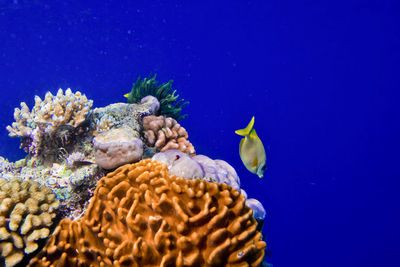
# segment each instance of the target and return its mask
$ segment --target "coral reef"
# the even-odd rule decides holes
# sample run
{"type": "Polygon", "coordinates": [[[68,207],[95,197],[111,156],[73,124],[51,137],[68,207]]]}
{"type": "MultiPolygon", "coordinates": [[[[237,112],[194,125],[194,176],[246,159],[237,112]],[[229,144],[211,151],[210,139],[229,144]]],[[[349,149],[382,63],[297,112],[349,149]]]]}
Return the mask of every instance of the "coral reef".
{"type": "Polygon", "coordinates": [[[198,155],[191,157],[181,151],[175,150],[167,150],[167,151],[155,154],[151,159],[167,164],[170,173],[184,178],[190,180],[197,178],[212,182],[225,183],[239,191],[246,199],[246,205],[253,209],[255,218],[260,222],[264,220],[266,214],[263,205],[258,200],[251,198],[248,199],[245,191],[240,188],[240,179],[233,167],[225,161],[221,160],[213,160],[204,155],[198,155]]]}
{"type": "MultiPolygon", "coordinates": [[[[37,155],[44,151],[45,141],[49,139],[54,140],[53,135],[55,132],[57,135],[57,127],[63,127],[61,131],[68,129],[74,129],[84,122],[92,106],[92,100],[88,100],[85,95],[82,95],[79,91],[74,94],[69,88],[64,93],[60,88],[55,96],[48,92],[43,101],[39,96],[35,96],[35,104],[31,112],[25,102],[21,102],[21,108],[16,108],[14,112],[14,117],[15,121],[12,125],[7,127],[10,137],[18,137],[22,138],[21,146],[30,154],[37,155]]],[[[69,140],[65,139],[66,134],[59,134],[64,137],[60,142],[68,142],[69,140]]]]}
{"type": "Polygon", "coordinates": [[[195,150],[192,144],[187,140],[188,134],[186,130],[175,120],[173,118],[161,116],[155,116],[152,115],[143,117],[142,121],[143,131],[143,135],[148,146],[155,147],[157,151],[163,152],[172,149],[176,149],[188,154],[193,155],[195,154],[195,150]]]}
{"type": "Polygon", "coordinates": [[[179,121],[188,115],[181,115],[182,108],[190,102],[185,101],[182,99],[178,100],[179,95],[175,95],[176,91],[172,89],[172,80],[159,86],[158,85],[158,81],[156,81],[156,74],[152,78],[148,77],[143,79],[143,80],[139,77],[137,81],[133,84],[131,92],[127,95],[128,103],[138,103],[145,97],[149,95],[153,96],[158,99],[159,103],[159,115],[164,115],[167,117],[171,117],[179,121]]]}
{"type": "Polygon", "coordinates": [[[59,225],[43,250],[30,262],[30,266],[261,266],[266,245],[261,239],[261,233],[256,230],[257,223],[252,214],[252,210],[245,206],[245,198],[235,189],[226,184],[212,183],[198,179],[188,180],[169,174],[165,164],[147,159],[131,165],[124,165],[100,180],[88,209],[83,217],[74,221],[64,219],[59,225]]]}
{"type": "Polygon", "coordinates": [[[56,196],[60,201],[60,209],[65,217],[75,218],[85,211],[86,203],[91,196],[90,192],[94,191],[98,180],[104,175],[98,166],[89,161],[92,159],[87,156],[83,156],[77,152],[70,154],[66,161],[59,163],[54,163],[51,165],[44,165],[32,158],[27,158],[11,164],[9,169],[5,170],[0,170],[0,177],[9,180],[16,178],[26,181],[34,181],[51,189],[56,196]]]}
{"type": "Polygon", "coordinates": [[[11,163],[6,159],[0,156],[0,174],[4,172],[10,171],[12,169],[13,165],[12,163],[11,163]]]}
{"type": "Polygon", "coordinates": [[[143,143],[139,136],[134,134],[136,133],[128,128],[121,127],[123,128],[115,128],[102,133],[96,136],[93,141],[95,151],[95,155],[96,163],[101,167],[105,169],[113,169],[128,163],[138,162],[142,158],[143,152],[143,143]]]}
{"type": "Polygon", "coordinates": [[[119,128],[124,127],[129,128],[133,131],[139,132],[141,128],[140,124],[138,120],[145,115],[149,115],[153,114],[150,106],[146,104],[133,104],[119,103],[115,103],[101,108],[95,108],[93,111],[93,118],[95,126],[95,135],[109,130],[113,128],[119,128]]]}
{"type": "Polygon", "coordinates": [[[33,266],[260,266],[264,256],[265,242],[260,239],[265,211],[261,203],[254,199],[248,199],[245,191],[240,188],[240,180],[233,167],[223,160],[213,160],[203,155],[196,155],[194,147],[188,140],[188,133],[177,121],[186,116],[179,113],[186,104],[172,89],[172,81],[159,86],[154,77],[137,80],[128,96],[128,103],[117,103],[92,110],[92,102],[79,92],[74,93],[69,89],[64,92],[60,89],[55,96],[48,92],[43,100],[36,96],[34,106],[31,111],[23,101],[14,113],[15,122],[8,126],[9,136],[21,138],[21,147],[30,154],[14,163],[0,157],[0,261],[0,265],[12,266],[25,264],[44,243],[55,225],[55,210],[61,221],[44,249],[30,262],[33,266]],[[118,167],[115,171],[102,178],[108,171],[118,167]],[[123,165],[140,161],[131,165],[123,165]]]}
{"type": "Polygon", "coordinates": [[[50,229],[56,216],[56,211],[59,206],[59,202],[49,188],[42,186],[35,182],[16,179],[9,181],[0,178],[0,248],[2,265],[9,267],[14,266],[23,260],[24,257],[36,251],[39,247],[38,242],[42,239],[47,238],[50,234],[50,229]]]}
{"type": "Polygon", "coordinates": [[[203,155],[199,155],[192,157],[178,150],[167,150],[167,151],[155,154],[151,159],[162,162],[168,165],[170,173],[190,180],[197,178],[204,179],[211,182],[225,183],[234,188],[240,191],[240,180],[234,169],[227,163],[221,160],[213,160],[208,157],[203,155]]]}

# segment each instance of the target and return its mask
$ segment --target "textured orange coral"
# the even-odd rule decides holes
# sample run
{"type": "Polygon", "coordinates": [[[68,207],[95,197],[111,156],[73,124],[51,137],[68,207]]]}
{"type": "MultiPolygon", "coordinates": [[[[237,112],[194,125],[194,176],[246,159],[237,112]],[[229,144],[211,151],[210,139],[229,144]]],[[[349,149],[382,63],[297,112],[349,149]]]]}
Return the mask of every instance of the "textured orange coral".
{"type": "Polygon", "coordinates": [[[252,214],[252,210],[246,206],[244,197],[235,189],[225,184],[212,183],[201,180],[188,180],[169,174],[166,165],[147,159],[134,164],[123,166],[100,180],[86,214],[76,221],[65,219],[59,225],[41,253],[29,262],[31,266],[179,266],[260,266],[264,256],[265,242],[261,240],[261,233],[256,230],[257,223],[252,214]]]}

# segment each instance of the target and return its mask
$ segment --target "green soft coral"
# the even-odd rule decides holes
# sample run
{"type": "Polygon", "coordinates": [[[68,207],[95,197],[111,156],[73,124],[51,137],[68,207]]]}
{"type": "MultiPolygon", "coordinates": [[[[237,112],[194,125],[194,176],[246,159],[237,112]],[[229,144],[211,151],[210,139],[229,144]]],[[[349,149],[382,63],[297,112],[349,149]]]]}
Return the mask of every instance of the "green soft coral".
{"type": "Polygon", "coordinates": [[[189,103],[183,99],[178,100],[179,95],[176,94],[176,90],[173,90],[172,87],[173,80],[158,86],[158,81],[156,81],[156,74],[151,78],[147,77],[142,80],[140,76],[137,80],[133,85],[130,93],[126,95],[129,103],[139,103],[142,98],[148,95],[151,95],[157,98],[160,103],[160,115],[164,115],[168,117],[172,117],[178,121],[186,117],[188,114],[181,115],[182,108],[189,103]]]}

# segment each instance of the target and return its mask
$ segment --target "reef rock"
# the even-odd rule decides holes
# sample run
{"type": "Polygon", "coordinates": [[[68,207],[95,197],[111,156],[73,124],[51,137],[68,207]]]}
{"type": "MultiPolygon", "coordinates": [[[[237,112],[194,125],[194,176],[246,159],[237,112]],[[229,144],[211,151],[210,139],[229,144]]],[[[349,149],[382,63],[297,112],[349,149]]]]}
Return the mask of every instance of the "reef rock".
{"type": "MultiPolygon", "coordinates": [[[[137,104],[117,103],[111,104],[105,107],[99,108],[95,108],[93,111],[93,116],[94,122],[96,126],[95,135],[109,130],[113,128],[129,128],[133,131],[139,133],[141,129],[141,126],[139,122],[139,119],[144,116],[153,114],[154,110],[152,110],[151,103],[145,101],[144,104],[137,104]]],[[[147,100],[151,102],[151,99],[147,100]]]]}
{"type": "Polygon", "coordinates": [[[95,159],[97,164],[101,167],[105,169],[113,169],[128,163],[139,161],[142,157],[143,153],[143,142],[134,131],[129,128],[114,128],[96,136],[93,141],[95,152],[95,159]]]}
{"type": "Polygon", "coordinates": [[[89,207],[83,217],[74,221],[67,219],[62,220],[43,250],[30,262],[30,266],[157,266],[261,266],[266,245],[261,239],[261,234],[257,229],[257,222],[253,216],[253,211],[245,205],[245,198],[235,189],[224,183],[213,183],[198,179],[188,180],[168,173],[167,165],[147,159],[134,164],[122,166],[99,181],[89,207]]]}

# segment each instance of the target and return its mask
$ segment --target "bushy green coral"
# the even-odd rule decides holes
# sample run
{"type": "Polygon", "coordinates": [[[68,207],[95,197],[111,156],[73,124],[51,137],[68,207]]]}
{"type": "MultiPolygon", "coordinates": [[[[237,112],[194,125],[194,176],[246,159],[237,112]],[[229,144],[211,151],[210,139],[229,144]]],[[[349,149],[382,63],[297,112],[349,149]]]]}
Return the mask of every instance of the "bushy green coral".
{"type": "Polygon", "coordinates": [[[179,95],[176,95],[176,90],[172,90],[172,84],[173,80],[158,86],[158,81],[156,81],[156,74],[151,78],[147,77],[142,80],[140,76],[137,80],[133,85],[130,93],[126,95],[128,99],[128,103],[138,103],[144,96],[151,95],[157,98],[160,103],[160,115],[164,115],[168,117],[172,117],[178,121],[182,119],[187,116],[187,114],[181,115],[182,108],[189,103],[183,99],[178,100],[179,95]]]}

